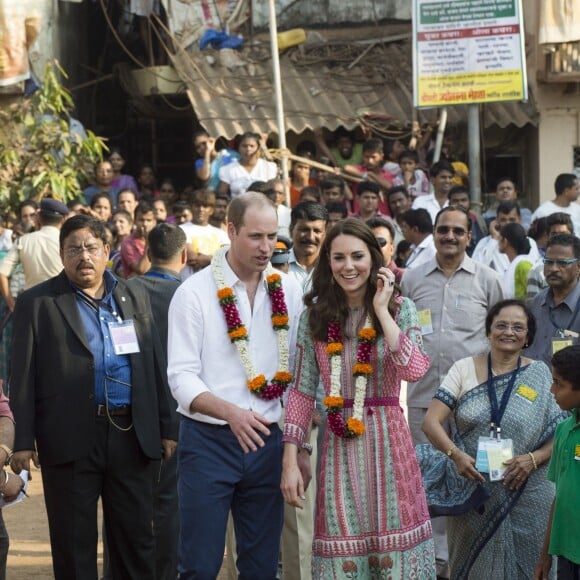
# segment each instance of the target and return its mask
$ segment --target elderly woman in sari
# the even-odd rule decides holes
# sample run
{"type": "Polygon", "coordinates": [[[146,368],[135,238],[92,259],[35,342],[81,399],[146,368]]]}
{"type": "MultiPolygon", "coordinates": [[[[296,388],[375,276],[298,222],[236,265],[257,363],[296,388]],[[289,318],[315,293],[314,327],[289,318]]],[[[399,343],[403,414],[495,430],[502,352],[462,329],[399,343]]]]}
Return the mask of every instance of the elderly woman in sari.
{"type": "Polygon", "coordinates": [[[512,299],[499,302],[491,308],[486,319],[486,332],[490,345],[490,353],[460,360],[454,364],[435,395],[424,420],[423,429],[437,451],[430,446],[417,446],[431,515],[455,515],[447,519],[451,578],[479,580],[483,578],[506,579],[532,579],[554,493],[553,484],[546,479],[546,468],[552,451],[552,439],[556,426],[564,417],[550,393],[552,380],[550,371],[545,364],[522,356],[521,350],[534,339],[536,324],[532,313],[523,302],[512,299]],[[457,431],[452,441],[443,426],[451,414],[454,418],[457,431]],[[505,468],[503,476],[496,471],[505,468]],[[510,439],[513,450],[510,455],[510,439]]]}

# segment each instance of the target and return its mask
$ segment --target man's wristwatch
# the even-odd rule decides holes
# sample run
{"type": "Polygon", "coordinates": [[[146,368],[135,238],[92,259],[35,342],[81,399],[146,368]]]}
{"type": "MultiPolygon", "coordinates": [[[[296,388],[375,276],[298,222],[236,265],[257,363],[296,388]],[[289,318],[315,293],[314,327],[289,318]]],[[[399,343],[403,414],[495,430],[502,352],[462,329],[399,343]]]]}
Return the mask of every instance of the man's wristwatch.
{"type": "Polygon", "coordinates": [[[301,447],[302,448],[300,449],[306,451],[311,457],[313,450],[313,446],[309,443],[302,443],[301,447]]]}

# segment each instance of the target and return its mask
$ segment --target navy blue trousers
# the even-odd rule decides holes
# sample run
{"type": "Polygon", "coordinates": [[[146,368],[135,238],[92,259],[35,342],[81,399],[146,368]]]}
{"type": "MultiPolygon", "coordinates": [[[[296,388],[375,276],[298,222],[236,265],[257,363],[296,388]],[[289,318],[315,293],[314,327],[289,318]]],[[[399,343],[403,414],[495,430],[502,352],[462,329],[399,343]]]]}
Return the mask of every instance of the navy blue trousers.
{"type": "Polygon", "coordinates": [[[223,561],[228,513],[232,512],[238,553],[237,566],[240,580],[274,580],[277,572],[283,516],[283,500],[280,489],[282,452],[281,431],[275,423],[270,426],[271,435],[264,438],[266,445],[255,452],[244,453],[229,426],[211,425],[183,418],[181,422],[178,449],[178,489],[180,516],[179,565],[180,580],[215,580],[223,561]]]}

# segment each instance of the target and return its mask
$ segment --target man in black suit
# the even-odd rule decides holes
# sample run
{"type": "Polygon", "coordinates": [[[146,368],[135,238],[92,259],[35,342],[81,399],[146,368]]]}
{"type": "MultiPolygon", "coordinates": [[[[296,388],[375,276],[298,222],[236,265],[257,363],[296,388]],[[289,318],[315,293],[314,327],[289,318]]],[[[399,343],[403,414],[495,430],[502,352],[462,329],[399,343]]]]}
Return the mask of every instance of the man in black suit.
{"type": "Polygon", "coordinates": [[[154,580],[153,493],[154,472],[163,451],[164,460],[174,453],[176,433],[172,431],[163,357],[159,340],[154,328],[147,294],[116,279],[106,271],[109,249],[103,222],[84,215],[78,215],[64,222],[60,235],[60,250],[64,268],[62,273],[22,294],[17,300],[14,317],[14,336],[12,346],[11,403],[16,423],[13,469],[17,472],[28,468],[31,459],[37,466],[42,463],[44,495],[48,515],[55,579],[97,579],[97,502],[101,496],[110,552],[111,571],[114,578],[154,580]]]}
{"type": "MultiPolygon", "coordinates": [[[[180,283],[180,272],[187,263],[186,234],[179,226],[163,223],[156,226],[148,235],[147,252],[152,266],[144,275],[133,278],[127,283],[131,287],[142,288],[149,294],[155,326],[160,338],[165,358],[167,347],[169,305],[174,294],[180,283]]],[[[156,580],[174,580],[177,576],[177,551],[179,532],[179,516],[177,488],[176,454],[170,459],[162,464],[155,493],[154,522],[156,553],[156,580]]],[[[179,423],[178,414],[173,403],[171,415],[177,431],[179,423]]]]}

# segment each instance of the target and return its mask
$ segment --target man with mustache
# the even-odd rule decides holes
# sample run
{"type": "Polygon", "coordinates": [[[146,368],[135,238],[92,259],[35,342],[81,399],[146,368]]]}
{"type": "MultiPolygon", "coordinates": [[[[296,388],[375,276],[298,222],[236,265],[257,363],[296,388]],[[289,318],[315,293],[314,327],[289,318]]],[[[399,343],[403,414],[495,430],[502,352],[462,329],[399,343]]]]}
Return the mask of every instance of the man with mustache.
{"type": "MultiPolygon", "coordinates": [[[[437,214],[434,227],[435,256],[419,268],[406,271],[401,284],[402,293],[414,301],[418,312],[424,348],[430,358],[430,368],[420,381],[408,384],[407,397],[409,426],[415,444],[429,442],[421,429],[423,419],[432,398],[453,363],[462,358],[482,353],[488,348],[485,330],[485,320],[489,307],[503,298],[502,278],[490,268],[472,260],[465,252],[470,243],[472,222],[467,211],[461,206],[447,206],[437,214]]],[[[434,535],[438,577],[449,578],[447,562],[448,554],[444,518],[438,518],[432,521],[434,535]]]]}
{"type": "Polygon", "coordinates": [[[525,352],[526,356],[543,361],[550,366],[553,353],[565,347],[579,342],[580,328],[580,285],[578,281],[580,274],[580,239],[571,234],[557,234],[548,239],[544,263],[544,275],[549,287],[535,296],[530,306],[536,318],[538,331],[533,344],[525,352]]]}
{"type": "Polygon", "coordinates": [[[325,237],[328,220],[328,212],[325,207],[315,202],[301,202],[293,208],[291,214],[290,233],[293,243],[293,247],[289,261],[289,272],[301,285],[305,292],[309,287],[313,269],[317,261],[321,246],[325,237]]]}
{"type": "Polygon", "coordinates": [[[161,457],[168,461],[175,449],[176,433],[172,430],[162,348],[152,320],[149,297],[145,291],[115,279],[106,269],[109,252],[104,222],[85,215],[76,215],[63,224],[60,235],[60,253],[64,269],[59,275],[23,293],[16,301],[12,347],[11,404],[15,421],[15,439],[12,466],[15,472],[42,464],[42,478],[49,525],[54,574],[55,579],[97,578],[97,503],[102,500],[106,533],[109,541],[110,570],[112,577],[155,580],[155,546],[153,530],[153,486],[161,457]]]}

